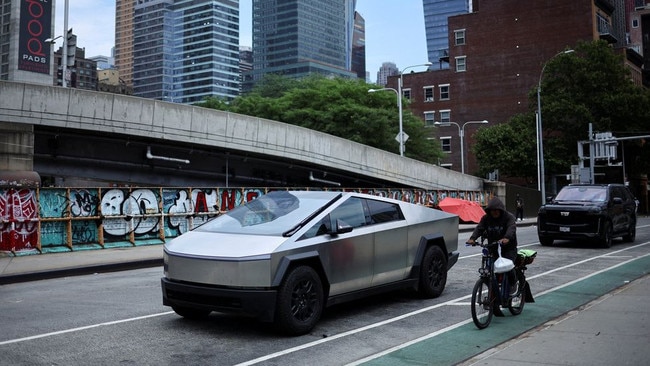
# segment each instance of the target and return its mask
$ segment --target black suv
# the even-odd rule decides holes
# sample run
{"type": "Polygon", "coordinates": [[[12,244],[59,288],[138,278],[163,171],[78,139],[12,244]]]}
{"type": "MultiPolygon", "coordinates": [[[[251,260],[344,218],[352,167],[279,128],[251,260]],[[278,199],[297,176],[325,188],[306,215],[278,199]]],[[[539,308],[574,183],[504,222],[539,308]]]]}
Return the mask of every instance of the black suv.
{"type": "Polygon", "coordinates": [[[566,239],[570,240],[583,239],[595,239],[605,247],[611,247],[613,237],[622,237],[624,241],[634,242],[636,233],[636,216],[637,202],[634,196],[626,186],[621,184],[606,184],[602,185],[582,184],[572,184],[562,188],[551,202],[541,207],[538,212],[537,224],[538,236],[541,244],[546,246],[551,245],[555,239],[566,239]]]}

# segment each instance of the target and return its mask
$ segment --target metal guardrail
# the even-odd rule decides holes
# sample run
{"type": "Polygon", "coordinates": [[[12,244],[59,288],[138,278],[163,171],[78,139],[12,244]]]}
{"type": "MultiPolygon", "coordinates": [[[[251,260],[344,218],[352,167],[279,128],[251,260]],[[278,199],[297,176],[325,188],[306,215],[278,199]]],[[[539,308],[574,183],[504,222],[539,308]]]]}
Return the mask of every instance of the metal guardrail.
{"type": "MultiPolygon", "coordinates": [[[[187,187],[181,188],[159,187],[101,187],[97,188],[0,188],[0,251],[12,253],[16,255],[156,244],[161,244],[188,231],[212,218],[273,190],[321,190],[314,188],[279,188],[275,187],[249,188],[203,188],[187,187]]],[[[392,198],[413,203],[436,207],[439,201],[448,196],[470,200],[485,206],[493,194],[482,191],[467,191],[400,189],[323,188],[329,191],[354,191],[392,198]]]]}

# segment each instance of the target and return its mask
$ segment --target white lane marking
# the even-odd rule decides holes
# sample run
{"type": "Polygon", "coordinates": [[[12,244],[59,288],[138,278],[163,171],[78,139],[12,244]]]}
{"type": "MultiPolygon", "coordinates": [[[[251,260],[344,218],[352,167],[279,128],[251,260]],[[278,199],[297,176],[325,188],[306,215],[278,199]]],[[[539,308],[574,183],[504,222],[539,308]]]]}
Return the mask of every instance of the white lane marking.
{"type": "MultiPolygon", "coordinates": [[[[592,273],[588,275],[582,277],[566,283],[547,290],[541,292],[535,295],[543,295],[560,289],[581,281],[582,280],[587,279],[596,275],[607,271],[624,265],[635,260],[649,256],[650,256],[650,253],[646,253],[646,254],[636,257],[630,259],[626,261],[611,266],[592,273]]],[[[649,242],[638,245],[641,246],[650,244],[649,242]]],[[[550,273],[556,271],[547,271],[550,273]]],[[[534,276],[533,279],[540,276],[534,276]]],[[[595,257],[595,259],[599,257],[595,257]]]]}
{"type": "Polygon", "coordinates": [[[173,311],[166,312],[131,318],[108,322],[101,323],[75,328],[58,331],[31,336],[22,338],[14,339],[4,341],[0,341],[0,346],[9,344],[16,343],[38,339],[53,336],[69,333],[90,329],[99,327],[104,326],[112,325],[156,317],[166,315],[173,314],[173,311]]]}
{"type": "MultiPolygon", "coordinates": [[[[553,269],[538,275],[533,276],[528,279],[533,279],[552,273],[565,269],[597,259],[603,258],[626,251],[627,250],[633,249],[644,246],[650,244],[650,242],[646,242],[626,248],[625,248],[612,252],[607,253],[593,257],[564,266],[553,269]]],[[[633,258],[620,264],[619,265],[626,263],[637,258],[638,257],[633,257],[633,258]]],[[[608,268],[616,268],[618,265],[616,265],[608,268]]],[[[583,278],[583,279],[592,276],[590,275],[583,278]]],[[[598,272],[595,273],[602,272],[602,270],[598,272]]],[[[571,282],[576,282],[575,280],[571,282]]]]}

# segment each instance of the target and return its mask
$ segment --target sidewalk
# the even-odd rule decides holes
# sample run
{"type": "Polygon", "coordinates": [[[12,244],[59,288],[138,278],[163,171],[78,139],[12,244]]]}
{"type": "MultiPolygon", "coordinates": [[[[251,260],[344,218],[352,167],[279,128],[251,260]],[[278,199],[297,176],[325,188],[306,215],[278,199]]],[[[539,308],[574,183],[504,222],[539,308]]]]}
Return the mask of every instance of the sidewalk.
{"type": "Polygon", "coordinates": [[[158,266],[162,266],[163,245],[146,245],[141,246],[105,249],[75,251],[73,252],[39,254],[19,256],[7,255],[0,253],[0,285],[19,282],[33,281],[51,278],[90,274],[98,272],[107,272],[158,266]]]}

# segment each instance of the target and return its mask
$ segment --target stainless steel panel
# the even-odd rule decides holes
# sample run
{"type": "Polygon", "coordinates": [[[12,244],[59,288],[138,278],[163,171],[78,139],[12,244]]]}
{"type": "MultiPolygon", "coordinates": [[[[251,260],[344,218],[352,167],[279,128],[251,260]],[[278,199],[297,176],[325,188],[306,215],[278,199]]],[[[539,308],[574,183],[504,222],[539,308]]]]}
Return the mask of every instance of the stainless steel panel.
{"type": "Polygon", "coordinates": [[[330,281],[330,295],[334,295],[369,287],[371,284],[373,273],[373,245],[374,233],[366,228],[360,228],[354,230],[350,233],[340,235],[338,238],[330,240],[324,245],[320,246],[320,255],[325,258],[326,268],[330,281]]]}
{"type": "Polygon", "coordinates": [[[408,228],[402,225],[402,227],[395,227],[394,223],[376,225],[386,227],[386,229],[379,231],[375,233],[374,260],[374,275],[372,285],[378,285],[397,281],[406,278],[410,271],[411,266],[408,260],[408,228]]]}
{"type": "Polygon", "coordinates": [[[229,261],[183,257],[167,253],[167,261],[166,265],[167,275],[167,279],[214,285],[241,287],[269,287],[271,282],[270,258],[263,260],[241,261],[233,260],[229,261]]]}

